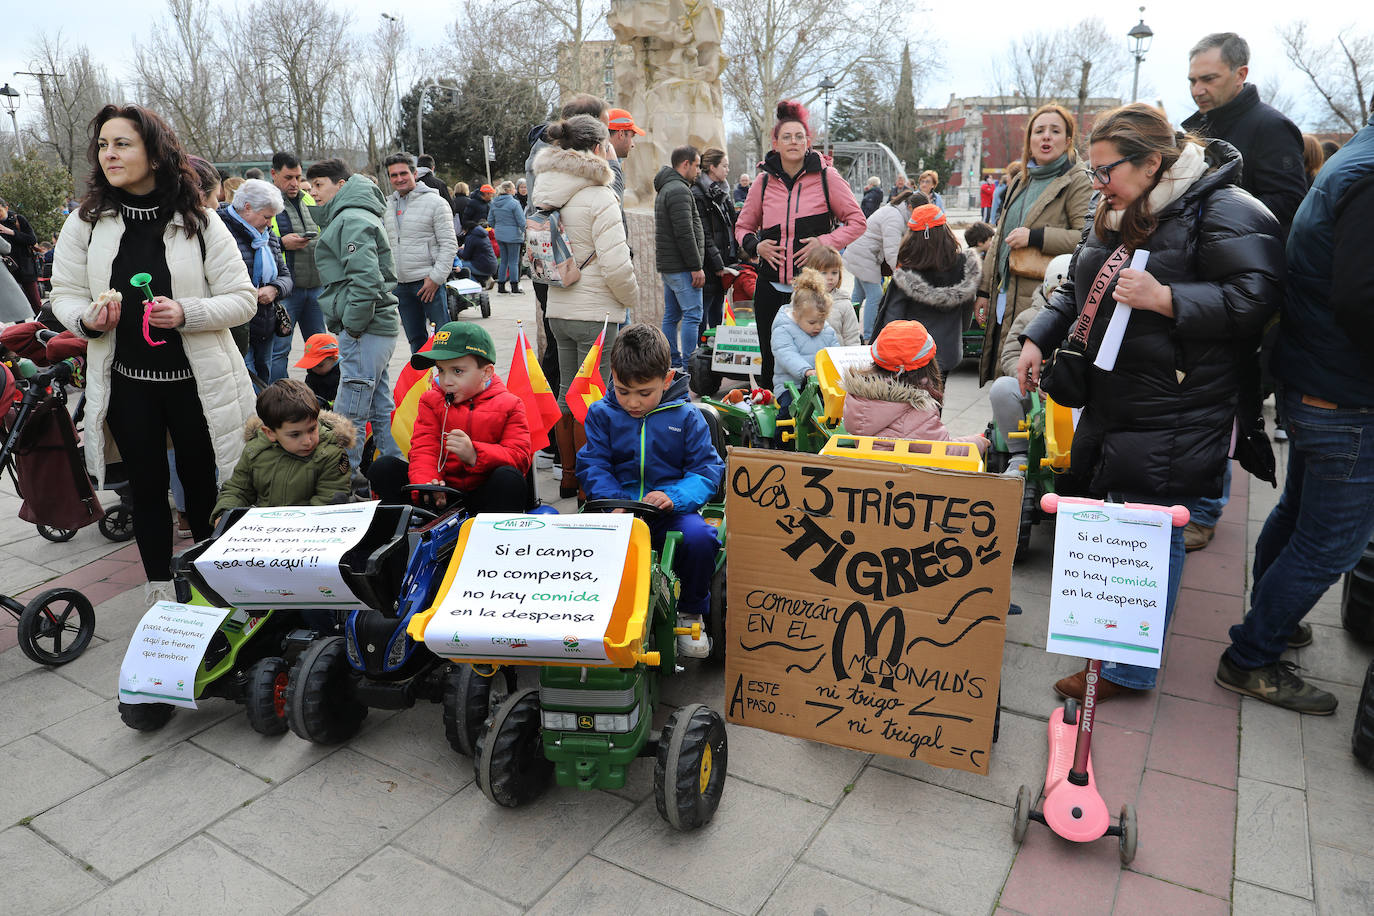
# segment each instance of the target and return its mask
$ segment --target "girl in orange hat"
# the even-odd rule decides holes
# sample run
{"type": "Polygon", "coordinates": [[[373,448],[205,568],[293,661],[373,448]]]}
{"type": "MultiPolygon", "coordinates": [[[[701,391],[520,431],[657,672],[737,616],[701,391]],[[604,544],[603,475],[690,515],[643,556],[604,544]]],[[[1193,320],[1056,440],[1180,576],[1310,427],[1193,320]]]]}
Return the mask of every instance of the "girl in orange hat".
{"type": "MultiPolygon", "coordinates": [[[[849,370],[845,377],[844,428],[852,435],[943,441],[953,440],[941,418],[944,389],[943,378],[936,359],[937,345],[925,327],[918,321],[896,320],[883,327],[871,347],[874,364],[872,370],[849,370]]],[[[982,436],[968,436],[955,440],[975,443],[981,452],[986,452],[989,442],[982,436]]]]}

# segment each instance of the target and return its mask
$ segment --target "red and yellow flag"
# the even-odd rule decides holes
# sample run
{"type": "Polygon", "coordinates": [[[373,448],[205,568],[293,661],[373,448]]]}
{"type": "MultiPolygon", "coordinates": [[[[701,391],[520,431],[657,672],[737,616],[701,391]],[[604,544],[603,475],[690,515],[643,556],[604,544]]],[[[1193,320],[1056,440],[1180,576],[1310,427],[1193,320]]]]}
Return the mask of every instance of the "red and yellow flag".
{"type": "Polygon", "coordinates": [[[736,326],[736,318],[731,304],[728,297],[724,304],[723,323],[728,326],[736,326]]]}
{"type": "MultiPolygon", "coordinates": [[[[412,433],[417,415],[420,397],[429,389],[431,382],[431,372],[427,369],[415,369],[408,362],[399,374],[393,389],[395,408],[392,415],[391,424],[392,437],[404,457],[408,458],[412,433]]],[[[429,351],[434,343],[432,334],[418,352],[429,351]]]]}
{"type": "Polygon", "coordinates": [[[556,395],[551,389],[539,363],[537,355],[525,336],[522,326],[518,324],[518,330],[512,364],[506,380],[507,389],[521,398],[525,405],[532,450],[537,451],[549,445],[548,431],[558,422],[561,414],[556,395]]]}
{"type": "Polygon", "coordinates": [[[604,341],[606,324],[604,322],[602,331],[584,359],[580,368],[568,389],[566,399],[570,411],[579,423],[584,423],[589,407],[605,394],[605,384],[601,376],[599,367],[604,341]]]}

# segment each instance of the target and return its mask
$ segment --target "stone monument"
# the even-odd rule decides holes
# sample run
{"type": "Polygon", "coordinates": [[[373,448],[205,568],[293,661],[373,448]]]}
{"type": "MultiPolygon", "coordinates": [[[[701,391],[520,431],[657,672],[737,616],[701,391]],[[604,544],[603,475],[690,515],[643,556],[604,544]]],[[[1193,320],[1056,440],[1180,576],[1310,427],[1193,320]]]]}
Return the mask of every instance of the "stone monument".
{"type": "Polygon", "coordinates": [[[627,209],[653,206],[653,177],[661,166],[669,163],[672,149],[688,143],[702,150],[711,146],[726,148],[720,76],[725,65],[721,50],[723,15],[711,0],[651,0],[647,2],[611,1],[608,21],[618,42],[633,49],[632,62],[617,54],[615,71],[617,94],[614,104],[629,110],[646,133],[623,165],[626,184],[624,202],[627,209]]]}

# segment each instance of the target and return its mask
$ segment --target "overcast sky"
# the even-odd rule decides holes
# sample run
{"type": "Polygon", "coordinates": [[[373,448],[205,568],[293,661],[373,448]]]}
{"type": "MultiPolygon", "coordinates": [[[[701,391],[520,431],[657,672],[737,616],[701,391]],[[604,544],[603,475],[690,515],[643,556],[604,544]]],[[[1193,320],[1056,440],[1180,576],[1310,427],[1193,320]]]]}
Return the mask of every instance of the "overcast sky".
{"type": "MultiPolygon", "coordinates": [[[[1202,34],[1235,29],[1252,45],[1251,81],[1266,86],[1274,82],[1293,104],[1288,113],[1304,128],[1315,111],[1304,79],[1285,60],[1274,28],[1299,15],[1294,4],[1277,0],[1212,0],[1208,3],[1165,0],[1147,5],[1143,18],[1156,34],[1141,70],[1141,99],[1163,102],[1171,119],[1178,122],[1194,110],[1186,88],[1187,50],[1202,34]]],[[[988,0],[962,5],[943,0],[925,0],[935,11],[911,16],[905,28],[888,28],[891,35],[909,34],[914,42],[928,40],[935,43],[943,68],[918,89],[918,105],[943,105],[951,95],[991,95],[995,86],[991,62],[1003,52],[1018,26],[1049,28],[1070,24],[1090,13],[1097,13],[1125,46],[1127,31],[1138,21],[1137,3],[1099,3],[1076,6],[1043,4],[1037,9],[1021,0],[988,0]],[[1045,14],[1050,9],[1083,11],[1059,13],[1059,20],[1045,14]],[[961,15],[966,10],[977,10],[978,20],[961,15]]],[[[0,53],[0,78],[27,93],[37,93],[36,80],[12,76],[13,71],[30,70],[29,52],[40,30],[52,31],[60,24],[65,44],[86,44],[114,78],[125,79],[133,56],[133,44],[166,9],[162,0],[125,0],[117,4],[87,0],[62,0],[46,11],[32,5],[5,16],[6,39],[0,53]]],[[[444,40],[444,28],[456,7],[440,2],[424,5],[423,12],[394,0],[334,0],[351,11],[358,33],[371,32],[383,10],[402,14],[416,43],[430,44],[444,40]]],[[[1317,36],[1326,39],[1354,20],[1358,4],[1322,2],[1305,9],[1317,36]]],[[[1121,74],[1121,94],[1130,94],[1130,68],[1121,74]]],[[[36,109],[36,98],[25,98],[20,118],[36,109]]],[[[228,6],[231,0],[213,0],[216,6],[228,6]]],[[[740,27],[727,19],[726,29],[740,27]]]]}

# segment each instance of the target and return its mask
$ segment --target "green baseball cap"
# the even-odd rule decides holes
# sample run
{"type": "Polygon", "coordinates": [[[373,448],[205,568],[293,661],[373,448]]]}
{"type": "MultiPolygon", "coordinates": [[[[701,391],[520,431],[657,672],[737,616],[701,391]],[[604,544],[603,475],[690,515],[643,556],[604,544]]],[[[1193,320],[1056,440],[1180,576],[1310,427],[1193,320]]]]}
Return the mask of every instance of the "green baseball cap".
{"type": "Polygon", "coordinates": [[[453,321],[444,325],[435,333],[431,350],[414,353],[410,360],[411,366],[418,369],[428,369],[441,360],[457,359],[466,356],[474,356],[481,363],[494,363],[495,349],[492,339],[487,331],[481,327],[467,322],[453,321]]]}

